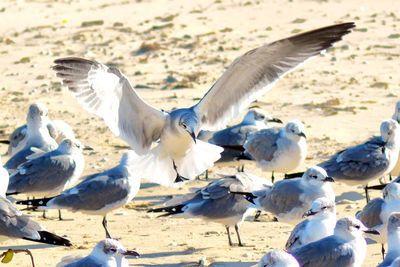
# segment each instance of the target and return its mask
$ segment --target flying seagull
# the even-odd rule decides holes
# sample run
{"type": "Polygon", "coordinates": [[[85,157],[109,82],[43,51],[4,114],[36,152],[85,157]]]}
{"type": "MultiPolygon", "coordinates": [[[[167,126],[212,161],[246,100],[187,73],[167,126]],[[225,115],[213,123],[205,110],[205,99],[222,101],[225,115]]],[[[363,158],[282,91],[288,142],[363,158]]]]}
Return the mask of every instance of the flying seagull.
{"type": "Polygon", "coordinates": [[[249,51],[235,60],[199,102],[192,107],[179,109],[169,112],[157,109],[147,104],[136,92],[124,74],[117,68],[107,66],[95,61],[73,57],[57,59],[53,68],[82,106],[89,111],[103,118],[105,122],[112,132],[128,143],[136,153],[144,157],[138,161],[142,177],[163,185],[171,185],[193,179],[198,175],[213,166],[214,162],[219,159],[222,148],[196,139],[200,130],[218,130],[222,128],[234,118],[253,101],[270,89],[278,79],[306,60],[321,53],[338,41],[354,27],[355,23],[343,23],[314,30],[276,41],[249,51]],[[152,143],[160,140],[159,144],[150,150],[152,143]]]}

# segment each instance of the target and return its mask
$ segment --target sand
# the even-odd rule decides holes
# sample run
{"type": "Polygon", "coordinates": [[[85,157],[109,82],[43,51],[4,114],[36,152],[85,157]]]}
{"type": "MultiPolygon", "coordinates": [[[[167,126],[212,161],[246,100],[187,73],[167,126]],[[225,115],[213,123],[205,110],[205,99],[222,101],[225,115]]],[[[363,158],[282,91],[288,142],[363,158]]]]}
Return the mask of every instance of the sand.
{"type": "MultiPolygon", "coordinates": [[[[323,0],[221,1],[169,1],[165,0],[129,1],[38,0],[24,1],[3,0],[0,4],[0,71],[1,75],[0,92],[0,134],[4,138],[25,121],[28,105],[38,100],[48,106],[51,118],[64,120],[71,124],[77,136],[85,145],[93,147],[94,151],[85,153],[86,166],[84,174],[99,172],[116,165],[127,145],[113,135],[101,119],[86,112],[60,83],[50,68],[57,57],[77,56],[115,64],[127,75],[143,99],[158,108],[168,109],[193,105],[209,88],[235,58],[251,49],[298,32],[341,22],[354,21],[358,27],[328,52],[309,61],[279,81],[272,90],[259,99],[257,104],[285,122],[299,118],[306,126],[308,157],[299,171],[318,163],[338,150],[359,143],[378,133],[381,121],[392,116],[398,97],[400,78],[398,71],[400,27],[400,7],[396,0],[366,1],[323,0]]],[[[143,257],[129,260],[131,266],[195,266],[204,256],[210,266],[254,266],[265,252],[273,248],[283,248],[293,226],[271,221],[272,217],[263,213],[260,222],[245,221],[240,228],[245,247],[229,247],[225,230],[222,225],[197,219],[157,218],[146,213],[146,209],[160,204],[171,196],[188,192],[190,187],[202,187],[210,181],[195,181],[180,189],[171,189],[149,184],[145,181],[137,196],[128,206],[109,214],[109,229],[128,249],[136,249],[143,257]]],[[[73,248],[51,247],[20,240],[9,240],[1,244],[0,251],[10,248],[27,248],[33,253],[36,266],[54,266],[66,255],[87,255],[96,243],[105,237],[100,217],[68,212],[64,212],[65,221],[58,221],[56,211],[49,211],[49,219],[43,219],[40,212],[30,212],[33,218],[43,224],[48,230],[67,237],[75,244],[73,248]]],[[[338,216],[352,215],[366,204],[360,188],[335,183],[334,188],[338,199],[351,199],[338,206],[338,216]]],[[[380,244],[370,244],[364,266],[375,266],[381,261],[380,244]]],[[[13,259],[12,266],[30,266],[29,257],[19,253],[13,259]]],[[[213,167],[210,177],[215,178],[217,173],[234,173],[236,169],[213,167]]],[[[269,179],[270,174],[249,165],[245,170],[269,179]]],[[[5,163],[7,147],[2,145],[0,150],[5,163]]]]}

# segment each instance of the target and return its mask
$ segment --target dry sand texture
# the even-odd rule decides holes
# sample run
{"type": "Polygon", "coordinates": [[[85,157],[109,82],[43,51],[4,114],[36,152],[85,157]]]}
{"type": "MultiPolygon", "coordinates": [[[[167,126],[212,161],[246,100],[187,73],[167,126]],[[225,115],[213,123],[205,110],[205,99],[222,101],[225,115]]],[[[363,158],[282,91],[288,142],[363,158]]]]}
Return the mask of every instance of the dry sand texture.
{"type": "MultiPolygon", "coordinates": [[[[192,105],[201,97],[236,57],[251,49],[298,32],[340,22],[353,21],[358,25],[355,30],[328,52],[309,61],[277,83],[275,87],[258,101],[258,105],[285,121],[299,118],[306,126],[309,149],[308,156],[302,169],[319,162],[339,149],[358,143],[379,132],[379,126],[382,120],[391,116],[399,94],[400,18],[400,3],[395,0],[365,1],[328,0],[324,1],[300,0],[243,1],[229,0],[180,1],[154,0],[150,1],[62,0],[3,0],[0,4],[0,104],[0,132],[5,137],[25,121],[28,105],[35,101],[41,101],[48,106],[52,118],[62,119],[71,124],[77,135],[84,144],[94,148],[93,152],[85,152],[86,160],[85,174],[101,171],[117,164],[126,145],[111,133],[101,119],[83,110],[60,83],[50,68],[54,59],[67,56],[79,56],[117,65],[127,75],[142,97],[155,107],[167,109],[192,105]]],[[[109,215],[109,227],[113,237],[118,237],[125,246],[142,254],[140,259],[130,261],[131,266],[192,266],[205,256],[213,266],[254,266],[265,252],[273,248],[283,248],[292,226],[270,221],[271,217],[263,215],[258,223],[247,221],[242,224],[241,232],[245,247],[229,247],[224,226],[193,219],[155,218],[145,212],[151,205],[163,203],[170,195],[186,193],[190,186],[203,186],[208,182],[196,181],[180,189],[171,189],[144,184],[135,200],[125,208],[109,215]]],[[[65,221],[57,221],[57,211],[49,212],[50,219],[43,220],[37,211],[30,214],[49,230],[68,237],[76,246],[72,248],[48,247],[26,241],[12,240],[2,243],[1,250],[11,247],[29,248],[33,252],[37,266],[54,266],[64,256],[72,254],[88,254],[94,245],[105,236],[100,217],[64,212],[65,221]]],[[[339,199],[350,198],[345,204],[338,205],[339,216],[352,215],[366,203],[360,194],[363,189],[336,184],[334,188],[339,199]]],[[[363,266],[375,266],[380,260],[380,244],[368,245],[368,255],[363,266]]],[[[12,261],[12,266],[29,266],[29,257],[19,254],[12,261]]],[[[233,168],[214,168],[211,173],[234,173],[233,168]]],[[[266,177],[271,175],[249,166],[250,172],[266,177]]],[[[7,147],[1,146],[1,153],[5,154],[7,147]]]]}

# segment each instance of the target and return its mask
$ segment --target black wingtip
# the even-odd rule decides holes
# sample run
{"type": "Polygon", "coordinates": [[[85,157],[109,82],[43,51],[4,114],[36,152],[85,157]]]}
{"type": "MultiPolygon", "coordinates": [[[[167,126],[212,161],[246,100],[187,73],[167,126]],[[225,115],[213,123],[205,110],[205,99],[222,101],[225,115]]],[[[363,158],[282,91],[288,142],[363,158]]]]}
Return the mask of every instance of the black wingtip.
{"type": "Polygon", "coordinates": [[[366,187],[367,190],[383,190],[386,186],[388,184],[380,184],[382,185],[367,186],[366,187]]]}
{"type": "Polygon", "coordinates": [[[291,179],[298,178],[303,176],[304,172],[298,172],[294,173],[286,174],[284,176],[284,179],[291,179]]]}
{"type": "Polygon", "coordinates": [[[243,195],[245,199],[253,204],[255,204],[254,199],[255,199],[258,197],[249,192],[238,192],[230,191],[230,193],[234,194],[243,195]]]}
{"type": "Polygon", "coordinates": [[[9,145],[10,143],[10,141],[8,140],[0,140],[0,144],[5,144],[9,145]]]}
{"type": "Polygon", "coordinates": [[[36,242],[48,244],[53,245],[61,246],[65,246],[69,247],[73,245],[72,244],[69,240],[54,234],[46,231],[38,231],[38,232],[40,236],[40,240],[38,240],[27,238],[22,238],[24,239],[36,242]]]}
{"type": "Polygon", "coordinates": [[[176,206],[167,207],[152,209],[151,209],[146,212],[150,213],[155,212],[153,213],[164,212],[167,214],[164,214],[157,217],[163,217],[176,214],[183,213],[183,209],[184,205],[178,205],[176,206]]]}
{"type": "MultiPolygon", "coordinates": [[[[34,207],[46,206],[49,201],[54,198],[44,198],[42,199],[38,199],[26,200],[16,201],[16,204],[21,205],[30,205],[34,207]]],[[[15,193],[10,193],[13,194],[15,193]]]]}

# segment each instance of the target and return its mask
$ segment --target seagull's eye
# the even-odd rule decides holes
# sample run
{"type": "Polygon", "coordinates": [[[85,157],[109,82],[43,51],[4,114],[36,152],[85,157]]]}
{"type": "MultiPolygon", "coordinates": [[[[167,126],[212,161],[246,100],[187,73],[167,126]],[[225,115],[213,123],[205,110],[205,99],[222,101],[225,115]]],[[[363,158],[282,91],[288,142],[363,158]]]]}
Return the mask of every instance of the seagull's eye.
{"type": "Polygon", "coordinates": [[[109,250],[113,253],[116,253],[117,251],[117,249],[116,248],[112,248],[109,250]]]}
{"type": "Polygon", "coordinates": [[[327,207],[322,207],[321,210],[323,210],[327,209],[327,207]]]}
{"type": "Polygon", "coordinates": [[[312,175],[311,178],[316,179],[319,177],[315,175],[312,175]]]}
{"type": "Polygon", "coordinates": [[[265,119],[265,116],[263,115],[258,116],[262,119],[265,119]]]}
{"type": "Polygon", "coordinates": [[[354,226],[356,229],[360,229],[360,225],[356,225],[354,226]]]}
{"type": "Polygon", "coordinates": [[[181,123],[182,128],[187,129],[187,125],[185,123],[181,123]]]}

